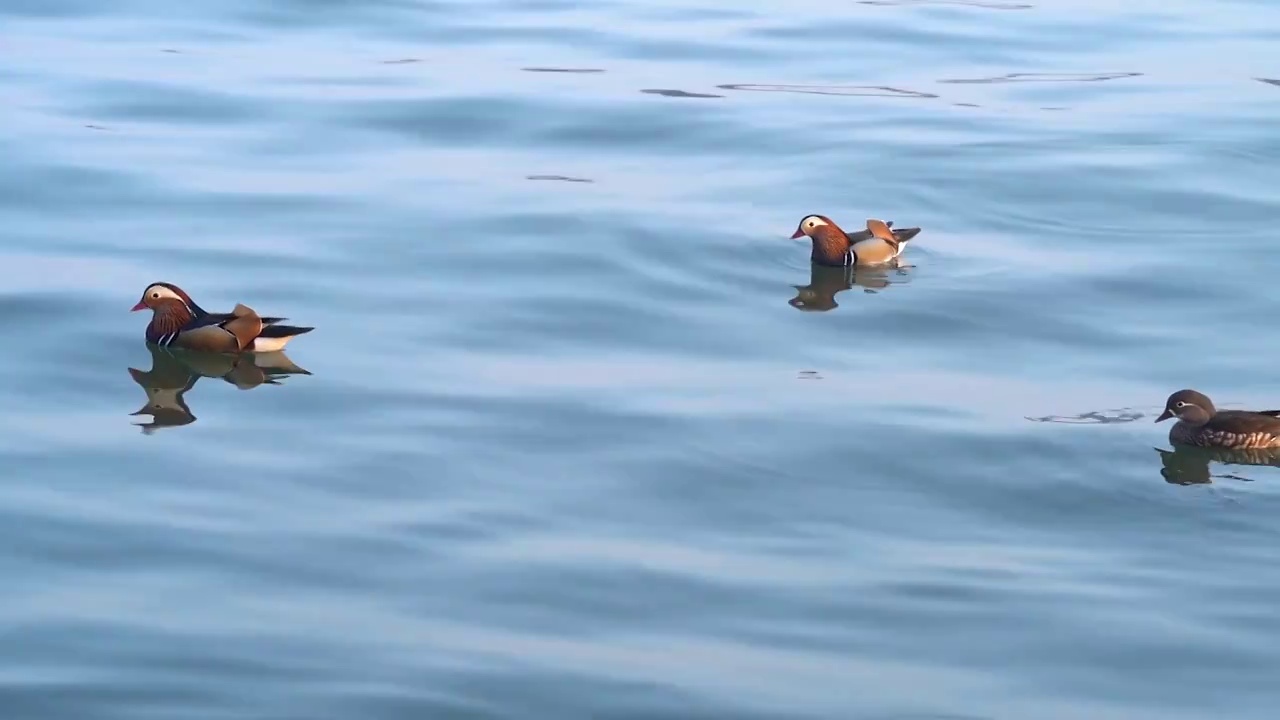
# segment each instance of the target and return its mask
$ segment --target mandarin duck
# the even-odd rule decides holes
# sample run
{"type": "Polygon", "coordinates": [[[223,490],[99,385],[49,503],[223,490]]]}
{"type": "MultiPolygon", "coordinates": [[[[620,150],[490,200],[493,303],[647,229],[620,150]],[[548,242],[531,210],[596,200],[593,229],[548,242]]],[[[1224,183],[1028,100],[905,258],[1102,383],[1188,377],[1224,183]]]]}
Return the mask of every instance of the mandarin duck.
{"type": "Polygon", "coordinates": [[[238,303],[231,313],[209,313],[193,301],[187,293],[175,285],[163,281],[149,285],[132,311],[150,309],[154,312],[145,334],[147,342],[167,347],[177,347],[203,352],[228,353],[280,351],[294,337],[309,332],[315,328],[279,325],[286,318],[274,317],[260,317],[253,309],[238,303]]]}
{"type": "Polygon", "coordinates": [[[1179,420],[1169,431],[1170,444],[1210,448],[1253,449],[1280,448],[1280,410],[1251,411],[1237,410],[1218,411],[1207,396],[1192,389],[1183,389],[1169,396],[1162,414],[1156,419],[1157,423],[1175,417],[1179,420]]]}
{"type": "Polygon", "coordinates": [[[920,232],[921,228],[892,229],[892,222],[886,222],[876,219],[867,219],[865,230],[852,233],[845,232],[833,221],[822,215],[813,214],[803,218],[791,238],[795,240],[808,235],[812,242],[811,260],[815,263],[828,266],[856,265],[861,266],[890,264],[895,261],[905,248],[908,242],[920,232]]]}

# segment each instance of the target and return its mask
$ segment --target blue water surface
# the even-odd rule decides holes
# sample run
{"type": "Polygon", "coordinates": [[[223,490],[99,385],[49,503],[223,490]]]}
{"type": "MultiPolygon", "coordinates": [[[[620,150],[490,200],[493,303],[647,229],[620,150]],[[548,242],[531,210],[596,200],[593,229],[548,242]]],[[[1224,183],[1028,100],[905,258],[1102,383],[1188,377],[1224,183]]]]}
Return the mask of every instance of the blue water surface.
{"type": "Polygon", "coordinates": [[[1014,720],[1272,719],[1279,703],[1280,469],[1167,451],[1167,425],[1151,424],[1170,391],[1194,386],[1225,407],[1280,407],[1276,166],[1280,163],[1280,6],[1258,0],[1105,3],[1098,0],[692,0],[301,0],[212,2],[0,0],[0,320],[4,328],[0,496],[1,706],[5,718],[51,720],[452,718],[1014,720]],[[127,312],[150,281],[176,282],[210,310],[242,303],[315,329],[278,357],[236,362],[147,349],[144,314],[127,312]],[[806,243],[786,239],[809,212],[857,230],[869,216],[923,228],[899,270],[813,270],[806,243]]]}

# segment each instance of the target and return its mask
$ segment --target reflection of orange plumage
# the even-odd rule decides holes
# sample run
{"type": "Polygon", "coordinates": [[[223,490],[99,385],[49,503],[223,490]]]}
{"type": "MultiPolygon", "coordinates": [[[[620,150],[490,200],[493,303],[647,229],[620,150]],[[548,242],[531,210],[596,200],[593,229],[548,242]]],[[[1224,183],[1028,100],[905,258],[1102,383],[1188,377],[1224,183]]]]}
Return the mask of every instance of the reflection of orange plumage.
{"type": "Polygon", "coordinates": [[[158,428],[188,425],[196,420],[184,397],[202,377],[219,378],[241,390],[249,390],[265,385],[280,385],[284,378],[291,375],[311,375],[309,371],[297,365],[282,352],[256,353],[208,353],[148,344],[147,348],[152,356],[152,369],[147,371],[129,368],[130,377],[146,392],[147,403],[132,415],[149,415],[153,422],[141,425],[148,434],[158,428]]]}

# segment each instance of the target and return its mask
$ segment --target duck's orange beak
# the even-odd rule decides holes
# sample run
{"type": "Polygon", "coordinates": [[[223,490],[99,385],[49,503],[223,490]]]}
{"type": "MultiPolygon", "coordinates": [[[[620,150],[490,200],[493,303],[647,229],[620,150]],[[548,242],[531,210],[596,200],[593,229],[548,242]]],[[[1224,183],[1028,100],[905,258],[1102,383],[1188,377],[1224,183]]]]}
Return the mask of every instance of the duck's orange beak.
{"type": "Polygon", "coordinates": [[[804,236],[804,232],[801,228],[797,228],[793,235],[792,235],[790,239],[796,239],[800,238],[804,236]]]}
{"type": "Polygon", "coordinates": [[[1154,422],[1158,423],[1173,417],[1173,414],[1167,407],[1162,414],[1154,422]]]}
{"type": "Polygon", "coordinates": [[[131,308],[131,312],[147,309],[145,302],[146,301],[140,300],[136,305],[131,308]]]}

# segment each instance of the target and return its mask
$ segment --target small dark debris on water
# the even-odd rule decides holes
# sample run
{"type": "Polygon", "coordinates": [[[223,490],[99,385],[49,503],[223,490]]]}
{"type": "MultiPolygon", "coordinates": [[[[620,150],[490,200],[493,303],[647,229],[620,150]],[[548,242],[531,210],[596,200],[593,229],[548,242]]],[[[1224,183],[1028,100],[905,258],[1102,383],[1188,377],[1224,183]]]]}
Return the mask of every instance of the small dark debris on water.
{"type": "Polygon", "coordinates": [[[181,54],[179,50],[168,48],[164,48],[160,52],[171,54],[181,54]]]}
{"type": "Polygon", "coordinates": [[[520,69],[525,72],[548,73],[602,73],[606,70],[597,68],[572,68],[550,67],[525,67],[520,69]]]}
{"type": "Polygon", "coordinates": [[[690,92],[676,89],[642,89],[640,92],[647,94],[652,94],[675,98],[722,98],[722,95],[690,92]]]}
{"type": "Polygon", "coordinates": [[[590,179],[558,175],[531,175],[526,177],[527,180],[540,181],[555,181],[579,183],[593,183],[594,181],[590,179]]]}
{"type": "Polygon", "coordinates": [[[953,104],[958,107],[963,107],[976,108],[980,107],[979,105],[972,103],[962,102],[957,103],[953,104]]]}
{"type": "Polygon", "coordinates": [[[83,126],[88,129],[96,130],[101,131],[108,131],[109,128],[93,124],[87,124],[83,126]]]}
{"type": "Polygon", "coordinates": [[[798,379],[803,380],[820,380],[824,378],[817,371],[811,370],[805,370],[798,373],[798,379]]]}
{"type": "Polygon", "coordinates": [[[381,64],[394,65],[405,64],[409,64],[421,62],[421,60],[417,58],[404,58],[398,59],[381,61],[381,64]]]}

